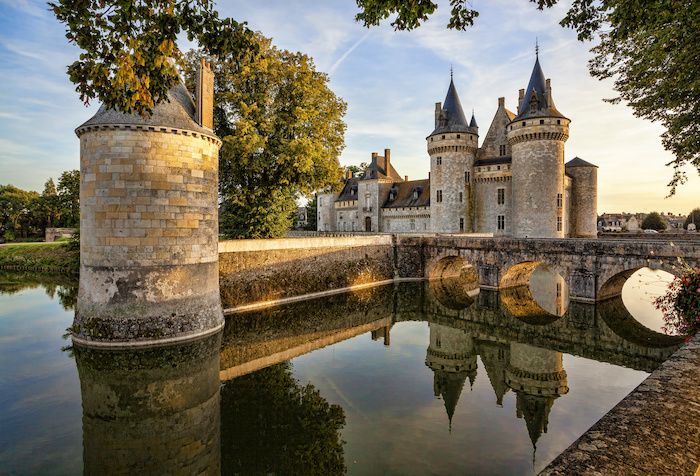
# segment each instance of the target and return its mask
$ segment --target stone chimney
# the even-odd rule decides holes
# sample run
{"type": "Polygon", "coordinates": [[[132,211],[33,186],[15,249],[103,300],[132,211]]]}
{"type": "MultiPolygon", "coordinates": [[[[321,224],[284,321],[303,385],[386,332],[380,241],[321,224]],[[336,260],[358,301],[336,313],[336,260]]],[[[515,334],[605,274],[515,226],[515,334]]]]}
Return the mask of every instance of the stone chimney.
{"type": "Polygon", "coordinates": [[[519,114],[522,112],[521,109],[521,105],[523,101],[524,98],[525,90],[520,88],[519,93],[517,113],[519,114]]]}
{"type": "Polygon", "coordinates": [[[545,93],[548,107],[551,107],[552,103],[551,84],[551,79],[546,79],[545,86],[545,93]]]}
{"type": "Polygon", "coordinates": [[[409,179],[408,175],[405,175],[405,182],[408,182],[409,180],[409,179]]]}
{"type": "Polygon", "coordinates": [[[435,105],[435,127],[436,129],[439,125],[442,111],[442,107],[441,102],[436,102],[435,105]]]}
{"type": "Polygon", "coordinates": [[[499,97],[498,100],[498,108],[504,108],[505,106],[505,98],[503,97],[499,97]]]}
{"type": "Polygon", "coordinates": [[[390,149],[386,148],[384,150],[384,158],[385,170],[387,175],[390,175],[390,167],[391,153],[390,149]]]}
{"type": "Polygon", "coordinates": [[[196,85],[196,120],[202,127],[213,130],[214,81],[214,76],[209,64],[202,57],[197,70],[196,85]]]}

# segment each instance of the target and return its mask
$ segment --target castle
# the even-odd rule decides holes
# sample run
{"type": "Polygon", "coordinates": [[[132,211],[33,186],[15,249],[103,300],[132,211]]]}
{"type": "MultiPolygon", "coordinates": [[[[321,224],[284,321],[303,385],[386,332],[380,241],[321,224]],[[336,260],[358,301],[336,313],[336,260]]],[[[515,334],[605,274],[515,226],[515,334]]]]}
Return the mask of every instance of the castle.
{"type": "Polygon", "coordinates": [[[569,120],[554,105],[550,80],[545,78],[537,56],[527,88],[519,91],[517,114],[507,110],[504,97],[498,98],[498,107],[487,133],[479,147],[479,129],[474,115],[467,121],[452,76],[444,103],[435,104],[435,128],[426,139],[430,163],[429,179],[411,180],[401,177],[392,164],[390,149],[385,149],[383,157],[373,152],[370,165],[357,177],[348,171],[340,193],[319,193],[317,200],[317,226],[319,231],[490,233],[496,236],[553,238],[596,237],[597,167],[577,157],[564,164],[564,145],[569,135],[569,120]]]}

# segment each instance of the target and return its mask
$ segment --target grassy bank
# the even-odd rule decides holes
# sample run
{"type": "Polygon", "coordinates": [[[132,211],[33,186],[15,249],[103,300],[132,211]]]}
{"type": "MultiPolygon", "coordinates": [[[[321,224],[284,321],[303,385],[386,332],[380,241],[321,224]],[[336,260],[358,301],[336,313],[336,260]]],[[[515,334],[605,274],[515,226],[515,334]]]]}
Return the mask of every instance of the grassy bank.
{"type": "Polygon", "coordinates": [[[71,249],[68,242],[55,242],[51,243],[27,243],[9,244],[0,246],[0,269],[8,270],[37,271],[71,275],[79,273],[79,251],[71,249]]]}

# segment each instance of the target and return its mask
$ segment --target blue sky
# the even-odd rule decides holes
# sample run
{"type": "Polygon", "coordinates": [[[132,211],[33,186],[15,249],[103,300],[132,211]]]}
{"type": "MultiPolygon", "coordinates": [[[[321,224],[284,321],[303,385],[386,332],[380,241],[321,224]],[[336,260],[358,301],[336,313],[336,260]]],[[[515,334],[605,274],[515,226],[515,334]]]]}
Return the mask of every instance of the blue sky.
{"type": "MultiPolygon", "coordinates": [[[[623,105],[610,105],[601,100],[614,96],[611,83],[594,80],[587,73],[588,45],[577,43],[574,32],[558,26],[568,2],[542,13],[526,0],[476,0],[472,2],[481,14],[474,27],[465,32],[446,31],[448,1],[440,0],[437,14],[424,26],[411,32],[394,32],[388,24],[368,30],[353,21],[357,10],[354,0],[275,0],[255,1],[220,0],[216,5],[222,16],[230,16],[271,37],[280,48],[302,51],[313,57],[319,70],[329,73],[331,88],[348,103],[346,147],[340,162],[351,164],[369,160],[371,152],[392,148],[392,161],[399,172],[412,178],[426,178],[429,166],[424,138],[432,130],[434,103],[445,98],[452,63],[456,85],[467,114],[474,108],[483,138],[496,109],[498,96],[506,96],[506,106],[515,111],[518,89],[526,87],[534,60],[534,38],[539,38],[541,63],[546,76],[552,79],[553,96],[559,110],[572,119],[571,134],[566,146],[566,160],[578,156],[599,166],[599,212],[638,211],[686,212],[700,204],[700,180],[694,170],[688,169],[691,178],[672,199],[664,199],[672,170],[663,165],[674,158],[661,147],[661,126],[634,117],[631,110],[623,105]]],[[[97,106],[84,107],[65,73],[66,66],[77,58],[79,51],[65,40],[63,28],[40,0],[0,0],[0,76],[3,86],[0,92],[0,183],[12,183],[24,188],[41,190],[46,178],[79,166],[79,143],[72,130],[93,114],[97,106]]]]}

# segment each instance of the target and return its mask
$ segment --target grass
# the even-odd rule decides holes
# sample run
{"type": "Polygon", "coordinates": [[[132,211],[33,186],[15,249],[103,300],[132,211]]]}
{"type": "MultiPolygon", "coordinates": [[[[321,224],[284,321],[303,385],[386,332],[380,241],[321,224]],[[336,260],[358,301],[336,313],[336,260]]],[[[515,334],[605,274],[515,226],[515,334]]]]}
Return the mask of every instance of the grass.
{"type": "Polygon", "coordinates": [[[62,274],[79,274],[79,251],[71,249],[67,242],[53,242],[49,243],[39,242],[13,243],[0,246],[0,269],[30,271],[39,271],[62,274]]]}

